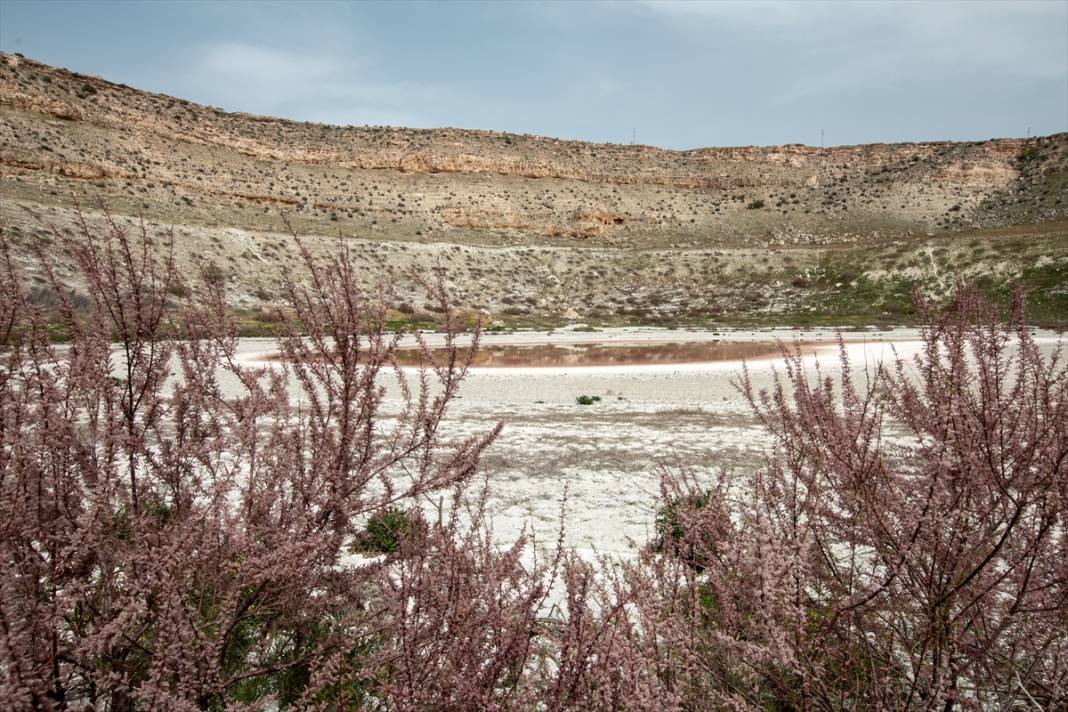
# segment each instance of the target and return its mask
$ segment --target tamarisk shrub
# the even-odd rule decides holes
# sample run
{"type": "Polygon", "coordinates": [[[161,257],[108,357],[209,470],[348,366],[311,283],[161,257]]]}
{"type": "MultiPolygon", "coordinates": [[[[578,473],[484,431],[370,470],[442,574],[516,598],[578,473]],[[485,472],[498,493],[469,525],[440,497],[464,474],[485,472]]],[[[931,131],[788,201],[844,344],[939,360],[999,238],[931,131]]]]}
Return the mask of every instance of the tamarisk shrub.
{"type": "Polygon", "coordinates": [[[614,621],[636,640],[630,656],[644,660],[666,693],[677,695],[683,709],[1063,709],[1068,702],[1068,559],[1065,523],[1068,488],[1068,374],[1058,351],[1043,357],[1023,320],[1022,298],[1016,294],[1006,323],[969,288],[961,288],[950,306],[941,312],[916,293],[924,349],[916,356],[852,373],[844,344],[840,344],[842,376],[810,379],[798,350],[784,349],[785,369],[772,389],[758,392],[745,372],[739,386],[777,445],[753,482],[741,486],[722,476],[711,485],[680,475],[664,478],[661,536],[637,564],[626,567],[627,593],[635,615],[614,621]]]}
{"type": "MultiPolygon", "coordinates": [[[[307,277],[284,274],[289,310],[281,367],[259,368],[241,363],[220,280],[203,280],[201,305],[172,305],[173,285],[182,284],[170,254],[151,253],[143,224],[138,235],[111,220],[103,237],[86,226],[69,245],[88,289],[89,305],[75,310],[55,275],[49,272],[58,303],[53,314],[27,303],[27,289],[2,238],[0,287],[0,699],[12,709],[222,709],[337,706],[347,701],[400,699],[417,706],[437,687],[421,688],[444,661],[450,662],[463,700],[486,702],[500,680],[516,678],[513,655],[533,624],[529,606],[543,591],[518,563],[518,549],[497,554],[480,538],[478,518],[462,527],[456,521],[406,528],[395,555],[403,560],[399,574],[389,558],[356,566],[345,557],[366,519],[438,492],[461,493],[497,430],[446,447],[438,433],[476,347],[458,348],[454,320],[439,280],[437,294],[447,326],[444,358],[424,350],[427,367],[411,385],[393,360],[399,337],[385,331],[386,302],[362,294],[346,252],[318,260],[302,247],[307,277]],[[429,635],[422,611],[441,614],[460,603],[482,608],[459,611],[451,647],[430,655],[412,648],[429,635]],[[499,666],[468,677],[473,658],[454,655],[461,641],[499,666]],[[392,372],[401,397],[401,409],[384,417],[385,380],[392,372]],[[63,348],[49,343],[47,319],[59,319],[70,340],[63,348]],[[493,586],[505,589],[504,598],[491,600],[493,586]],[[426,603],[414,612],[405,607],[412,599],[426,603]]],[[[450,622],[434,619],[437,632],[450,622]]]]}
{"type": "Polygon", "coordinates": [[[112,221],[102,237],[84,223],[78,241],[66,241],[87,287],[88,301],[80,304],[49,269],[50,301],[33,298],[0,236],[0,700],[13,709],[188,710],[235,709],[682,710],[1053,709],[1066,707],[1068,678],[1068,373],[1057,355],[1043,356],[1025,326],[1019,294],[1005,323],[968,288],[944,311],[915,295],[924,347],[916,357],[854,372],[841,345],[842,376],[812,380],[799,352],[784,349],[785,369],[770,390],[758,391],[744,372],[739,387],[777,444],[753,479],[673,473],[662,477],[657,537],[633,561],[584,561],[557,542],[554,555],[539,561],[526,537],[498,549],[485,513],[487,487],[471,492],[480,456],[500,429],[457,443],[444,443],[441,429],[479,341],[460,349],[441,274],[428,285],[446,322],[444,351],[420,343],[426,367],[410,380],[394,358],[400,337],[385,330],[387,298],[364,294],[345,250],[317,259],[301,245],[304,273],[283,273],[287,306],[279,365],[267,368],[241,362],[219,271],[208,269],[197,290],[187,289],[168,250],[150,252],[147,238],[112,221]],[[50,344],[57,318],[69,344],[50,344]],[[422,505],[438,500],[436,519],[422,505]],[[387,402],[386,382],[400,395],[387,402]]]}

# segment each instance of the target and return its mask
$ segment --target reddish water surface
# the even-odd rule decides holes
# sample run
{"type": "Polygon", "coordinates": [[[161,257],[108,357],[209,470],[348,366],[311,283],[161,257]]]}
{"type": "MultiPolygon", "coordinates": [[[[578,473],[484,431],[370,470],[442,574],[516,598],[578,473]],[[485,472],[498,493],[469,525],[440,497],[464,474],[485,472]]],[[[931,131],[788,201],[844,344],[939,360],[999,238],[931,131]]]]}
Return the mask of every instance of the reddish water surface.
{"type": "MultiPolygon", "coordinates": [[[[528,345],[482,345],[472,364],[477,367],[573,367],[633,365],[685,364],[760,358],[778,354],[775,342],[716,342],[657,343],[653,344],[583,344],[551,345],[546,344],[528,345]]],[[[401,365],[416,366],[423,362],[424,356],[419,350],[405,349],[397,352],[397,360],[401,365]]],[[[437,359],[444,358],[445,352],[441,349],[432,349],[431,353],[437,359]]]]}

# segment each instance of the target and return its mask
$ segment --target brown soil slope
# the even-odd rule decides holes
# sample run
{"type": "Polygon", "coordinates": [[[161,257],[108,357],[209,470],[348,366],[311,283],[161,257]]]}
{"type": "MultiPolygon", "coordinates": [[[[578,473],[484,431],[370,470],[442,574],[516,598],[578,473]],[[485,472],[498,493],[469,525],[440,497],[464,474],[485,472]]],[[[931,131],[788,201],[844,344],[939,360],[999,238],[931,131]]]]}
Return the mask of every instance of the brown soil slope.
{"type": "Polygon", "coordinates": [[[958,265],[939,265],[929,241],[968,234],[982,242],[990,231],[1024,225],[1038,236],[1022,251],[987,251],[988,264],[971,248],[973,273],[1018,277],[1041,261],[1057,293],[1068,211],[1068,134],[1039,138],[815,148],[799,145],[670,151],[646,146],[606,145],[482,131],[329,126],[230,113],[43,65],[15,55],[0,55],[0,222],[15,228],[15,244],[28,247],[41,237],[20,206],[44,212],[64,230],[73,224],[69,206],[105,204],[119,215],[143,215],[157,228],[179,227],[180,252],[193,262],[209,254],[230,268],[237,304],[269,306],[274,283],[267,273],[287,260],[279,215],[284,212],[301,235],[345,235],[379,274],[384,262],[399,271],[455,256],[465,307],[511,316],[659,318],[824,312],[825,300],[810,300],[831,254],[837,258],[887,247],[895,259],[849,267],[847,285],[866,275],[883,281],[941,277],[958,265]]]}

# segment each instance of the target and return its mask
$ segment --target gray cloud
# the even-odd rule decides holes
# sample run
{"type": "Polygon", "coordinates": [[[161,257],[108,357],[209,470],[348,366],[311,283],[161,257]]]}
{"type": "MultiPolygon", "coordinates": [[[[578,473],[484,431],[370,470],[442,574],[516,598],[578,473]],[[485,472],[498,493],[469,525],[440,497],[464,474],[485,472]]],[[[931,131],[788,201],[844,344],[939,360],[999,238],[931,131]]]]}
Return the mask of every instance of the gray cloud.
{"type": "Polygon", "coordinates": [[[225,42],[195,47],[182,71],[182,83],[196,88],[197,95],[229,108],[270,115],[280,115],[301,120],[339,124],[403,125],[420,126],[423,122],[414,107],[424,106],[441,94],[441,90],[428,84],[369,82],[367,63],[348,55],[319,55],[241,43],[225,42]]]}

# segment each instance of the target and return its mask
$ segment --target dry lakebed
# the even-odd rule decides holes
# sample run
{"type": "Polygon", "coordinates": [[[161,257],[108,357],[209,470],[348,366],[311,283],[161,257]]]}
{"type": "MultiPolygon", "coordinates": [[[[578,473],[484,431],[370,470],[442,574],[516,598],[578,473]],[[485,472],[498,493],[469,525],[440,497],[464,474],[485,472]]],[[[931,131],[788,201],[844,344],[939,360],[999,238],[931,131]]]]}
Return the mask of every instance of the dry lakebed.
{"type": "MultiPolygon", "coordinates": [[[[567,542],[585,554],[631,555],[652,537],[659,477],[665,469],[687,470],[700,477],[725,469],[742,485],[760,463],[770,442],[736,385],[746,364],[755,387],[768,387],[783,363],[778,344],[801,347],[809,375],[835,376],[841,371],[835,329],[677,330],[651,328],[622,328],[587,331],[580,328],[549,332],[523,331],[483,334],[482,349],[449,412],[445,437],[462,438],[490,430],[500,420],[504,430],[484,456],[482,470],[488,479],[490,509],[495,535],[501,543],[512,541],[522,530],[533,531],[541,544],[552,544],[559,530],[562,498],[568,492],[564,515],[567,542]],[[576,401],[583,395],[600,398],[585,406],[576,401]]],[[[860,372],[897,355],[910,360],[920,348],[919,334],[913,328],[841,332],[852,368],[860,372]]],[[[240,357],[246,364],[278,364],[277,346],[272,339],[241,339],[240,357]]],[[[1060,349],[1061,336],[1041,329],[1034,334],[1043,351],[1060,349]]],[[[387,386],[386,416],[401,407],[397,390],[387,386]]],[[[409,351],[399,359],[410,378],[415,373],[416,351],[409,351]]],[[[423,336],[432,350],[443,345],[443,335],[429,332],[423,336]]],[[[415,347],[414,339],[406,335],[402,347],[415,347]]]]}

